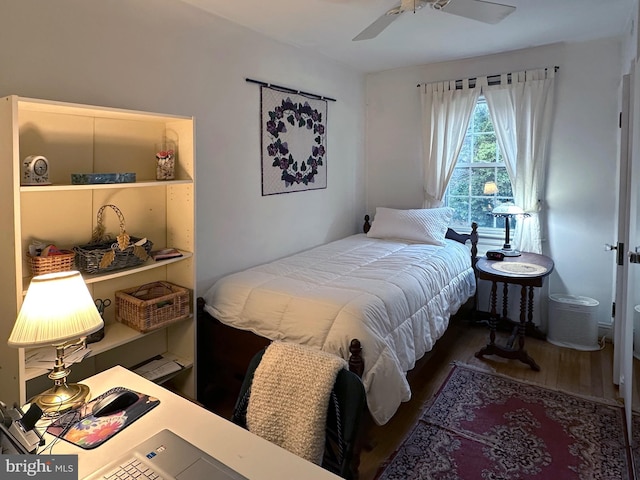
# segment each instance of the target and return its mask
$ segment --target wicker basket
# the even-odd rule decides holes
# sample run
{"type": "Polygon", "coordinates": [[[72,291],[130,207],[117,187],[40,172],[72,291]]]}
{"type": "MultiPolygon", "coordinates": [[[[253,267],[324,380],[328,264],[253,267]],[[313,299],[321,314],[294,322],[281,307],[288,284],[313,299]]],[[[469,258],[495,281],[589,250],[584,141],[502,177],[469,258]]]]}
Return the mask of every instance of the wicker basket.
{"type": "Polygon", "coordinates": [[[177,321],[187,318],[190,314],[190,291],[183,287],[166,282],[154,282],[151,283],[115,292],[116,306],[116,320],[130,327],[143,333],[160,328],[177,321]]]}
{"type": "Polygon", "coordinates": [[[77,265],[80,270],[87,273],[101,273],[141,265],[148,257],[153,245],[151,241],[144,238],[129,236],[125,229],[125,221],[122,212],[114,205],[102,205],[97,214],[97,225],[89,244],[74,247],[77,257],[77,265]],[[120,233],[116,239],[109,238],[104,232],[104,209],[109,206],[118,216],[120,224],[120,233]]]}
{"type": "Polygon", "coordinates": [[[27,253],[27,259],[29,263],[31,270],[33,276],[43,275],[43,274],[66,271],[72,270],[74,266],[75,251],[61,250],[60,254],[45,256],[33,256],[27,253]]]}

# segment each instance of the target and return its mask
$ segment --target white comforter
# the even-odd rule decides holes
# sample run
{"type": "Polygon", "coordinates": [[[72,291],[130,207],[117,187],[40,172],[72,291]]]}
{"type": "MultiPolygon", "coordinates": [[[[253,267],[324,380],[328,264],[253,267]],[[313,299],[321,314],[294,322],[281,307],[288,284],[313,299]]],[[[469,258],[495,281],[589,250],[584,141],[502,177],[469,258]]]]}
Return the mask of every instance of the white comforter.
{"type": "Polygon", "coordinates": [[[206,310],[221,322],[269,338],[315,346],[348,359],[350,339],[357,338],[362,343],[365,368],[363,376],[369,410],[377,424],[384,424],[392,417],[401,402],[410,400],[411,394],[406,374],[446,331],[450,316],[475,292],[475,278],[471,265],[469,248],[450,239],[445,247],[411,243],[406,241],[372,239],[363,234],[358,234],[270,263],[227,276],[217,281],[205,295],[206,310]]]}

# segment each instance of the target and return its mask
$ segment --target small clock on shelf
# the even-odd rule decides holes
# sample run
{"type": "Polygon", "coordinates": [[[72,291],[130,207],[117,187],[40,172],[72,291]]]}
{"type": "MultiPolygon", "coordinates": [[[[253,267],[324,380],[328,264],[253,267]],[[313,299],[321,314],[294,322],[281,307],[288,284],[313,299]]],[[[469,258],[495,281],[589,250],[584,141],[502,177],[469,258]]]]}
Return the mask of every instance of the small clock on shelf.
{"type": "Polygon", "coordinates": [[[22,163],[21,174],[21,185],[29,186],[36,185],[50,185],[49,176],[49,162],[44,156],[38,155],[33,155],[26,157],[22,163]]]}

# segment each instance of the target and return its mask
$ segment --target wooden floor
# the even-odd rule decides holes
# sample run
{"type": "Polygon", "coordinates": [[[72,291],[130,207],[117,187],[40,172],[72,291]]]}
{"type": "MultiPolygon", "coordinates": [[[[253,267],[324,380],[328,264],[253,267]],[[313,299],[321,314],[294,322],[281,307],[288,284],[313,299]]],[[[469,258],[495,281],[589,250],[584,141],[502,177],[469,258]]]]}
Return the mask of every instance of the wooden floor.
{"type": "Polygon", "coordinates": [[[525,348],[542,369],[537,373],[528,366],[516,360],[508,360],[496,357],[486,357],[482,361],[473,355],[488,341],[488,330],[482,326],[470,326],[464,319],[452,319],[451,325],[445,334],[438,342],[430,356],[422,360],[408,375],[412,390],[412,399],[402,405],[391,421],[383,426],[369,425],[365,436],[369,445],[361,455],[360,480],[371,480],[385,460],[397,449],[416,421],[425,404],[434,395],[449,373],[454,362],[459,362],[507,375],[513,378],[572,393],[611,400],[619,401],[618,388],[612,383],[613,349],[609,342],[601,351],[585,352],[555,346],[548,342],[531,338],[526,339],[525,348]]]}

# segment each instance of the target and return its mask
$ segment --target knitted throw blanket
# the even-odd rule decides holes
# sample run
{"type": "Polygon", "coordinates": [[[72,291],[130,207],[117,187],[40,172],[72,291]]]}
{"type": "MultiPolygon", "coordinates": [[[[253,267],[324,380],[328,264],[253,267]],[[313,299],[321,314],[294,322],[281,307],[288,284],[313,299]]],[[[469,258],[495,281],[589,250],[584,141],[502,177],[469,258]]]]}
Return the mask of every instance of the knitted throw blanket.
{"type": "Polygon", "coordinates": [[[339,370],[347,366],[346,361],[338,356],[310,347],[286,342],[274,341],[269,346],[255,372],[248,403],[246,417],[248,430],[284,448],[289,451],[318,465],[322,463],[325,439],[326,418],[330,395],[339,370]]]}

